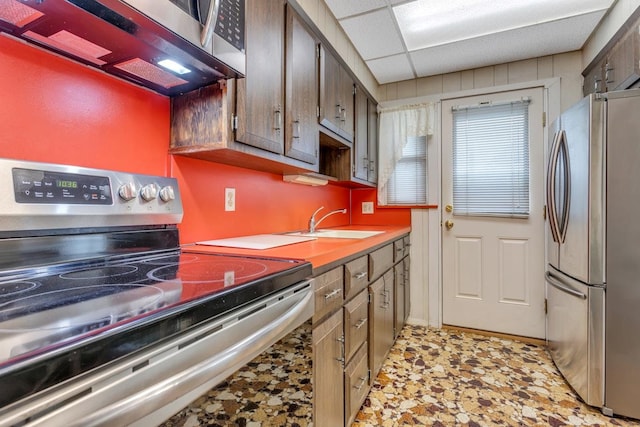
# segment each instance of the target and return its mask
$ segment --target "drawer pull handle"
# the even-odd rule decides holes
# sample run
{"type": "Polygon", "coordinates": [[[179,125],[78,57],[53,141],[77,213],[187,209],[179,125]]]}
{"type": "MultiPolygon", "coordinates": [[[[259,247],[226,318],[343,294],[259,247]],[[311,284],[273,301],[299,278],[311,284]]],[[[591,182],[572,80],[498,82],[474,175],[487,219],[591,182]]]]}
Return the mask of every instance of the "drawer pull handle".
{"type": "Polygon", "coordinates": [[[356,280],[357,279],[361,279],[367,276],[367,272],[362,272],[358,273],[354,276],[356,280]]]}
{"type": "Polygon", "coordinates": [[[359,384],[354,386],[354,387],[356,390],[360,391],[365,384],[367,380],[367,377],[359,377],[360,382],[359,384]]]}
{"type": "Polygon", "coordinates": [[[367,323],[367,318],[361,318],[358,323],[354,325],[356,329],[359,329],[367,323]]]}
{"type": "Polygon", "coordinates": [[[330,299],[340,294],[342,290],[338,288],[324,295],[325,299],[326,300],[330,299]]]}
{"type": "Polygon", "coordinates": [[[336,359],[341,365],[343,369],[345,366],[345,337],[346,336],[342,335],[336,340],[340,343],[340,351],[341,355],[338,359],[337,357],[336,359]]]}

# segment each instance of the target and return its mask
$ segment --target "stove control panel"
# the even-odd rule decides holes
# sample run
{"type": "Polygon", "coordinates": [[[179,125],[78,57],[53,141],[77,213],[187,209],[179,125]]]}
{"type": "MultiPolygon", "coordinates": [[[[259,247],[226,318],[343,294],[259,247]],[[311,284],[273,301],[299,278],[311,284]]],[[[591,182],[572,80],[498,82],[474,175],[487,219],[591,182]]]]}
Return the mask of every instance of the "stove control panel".
{"type": "Polygon", "coordinates": [[[111,205],[113,201],[110,182],[109,178],[104,176],[87,175],[28,169],[13,168],[13,179],[16,203],[68,204],[111,205]]]}
{"type": "Polygon", "coordinates": [[[0,192],[0,233],[5,231],[44,230],[68,228],[72,229],[129,226],[139,226],[179,224],[182,220],[183,212],[179,189],[175,178],[56,164],[0,159],[0,187],[10,190],[6,192],[0,192]]]}

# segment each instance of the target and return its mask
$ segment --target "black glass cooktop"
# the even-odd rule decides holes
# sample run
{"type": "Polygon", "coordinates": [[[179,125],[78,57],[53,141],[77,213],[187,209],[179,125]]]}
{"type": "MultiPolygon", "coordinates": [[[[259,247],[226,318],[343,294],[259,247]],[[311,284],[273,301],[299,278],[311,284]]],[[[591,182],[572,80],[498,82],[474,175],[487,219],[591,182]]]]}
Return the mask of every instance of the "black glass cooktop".
{"type": "Polygon", "coordinates": [[[227,295],[240,288],[257,288],[238,298],[233,298],[228,302],[236,306],[262,295],[277,290],[276,279],[286,271],[304,265],[303,261],[263,258],[252,258],[191,252],[177,252],[170,255],[147,257],[115,263],[100,263],[60,269],[52,274],[48,271],[30,278],[0,282],[0,367],[14,358],[41,351],[65,342],[81,339],[84,335],[92,335],[163,312],[176,311],[194,301],[227,295]]]}
{"type": "Polygon", "coordinates": [[[175,250],[169,253],[121,258],[117,261],[102,260],[69,267],[52,266],[33,269],[28,277],[6,272],[0,278],[0,382],[14,386],[0,389],[0,407],[139,350],[302,281],[311,276],[311,264],[305,261],[215,254],[175,250]]]}

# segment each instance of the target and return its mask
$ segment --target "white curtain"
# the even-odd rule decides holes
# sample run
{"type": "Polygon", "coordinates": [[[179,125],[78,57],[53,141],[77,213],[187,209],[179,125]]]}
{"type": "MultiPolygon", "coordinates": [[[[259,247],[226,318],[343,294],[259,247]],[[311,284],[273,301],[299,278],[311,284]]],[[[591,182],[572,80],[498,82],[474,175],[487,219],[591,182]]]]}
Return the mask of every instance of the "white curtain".
{"type": "Polygon", "coordinates": [[[387,185],[390,177],[394,171],[398,162],[402,157],[403,149],[408,142],[410,137],[425,137],[433,134],[435,115],[435,106],[432,102],[394,107],[379,107],[379,145],[378,168],[378,204],[387,205],[387,185]]]}

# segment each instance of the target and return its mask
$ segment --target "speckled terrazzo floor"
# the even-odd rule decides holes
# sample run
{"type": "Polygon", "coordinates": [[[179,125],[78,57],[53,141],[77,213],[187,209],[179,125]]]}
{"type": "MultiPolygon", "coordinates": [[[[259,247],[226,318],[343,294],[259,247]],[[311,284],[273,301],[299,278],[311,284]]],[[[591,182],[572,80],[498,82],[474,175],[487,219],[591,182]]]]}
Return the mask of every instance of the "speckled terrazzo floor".
{"type": "Polygon", "coordinates": [[[556,369],[544,347],[510,340],[451,330],[436,330],[407,325],[391,351],[354,425],[359,427],[421,425],[446,426],[460,425],[467,426],[602,426],[609,425],[640,426],[638,422],[607,417],[579,401],[556,369]]]}
{"type": "MultiPolygon", "coordinates": [[[[384,365],[354,423],[354,427],[385,426],[601,426],[640,426],[640,422],[618,418],[609,418],[580,402],[558,372],[543,347],[510,340],[451,330],[437,330],[408,325],[403,330],[384,365]]],[[[305,324],[218,386],[164,423],[162,427],[229,426],[264,427],[277,426],[311,426],[311,352],[309,346],[311,334],[309,324],[305,324]]]]}

